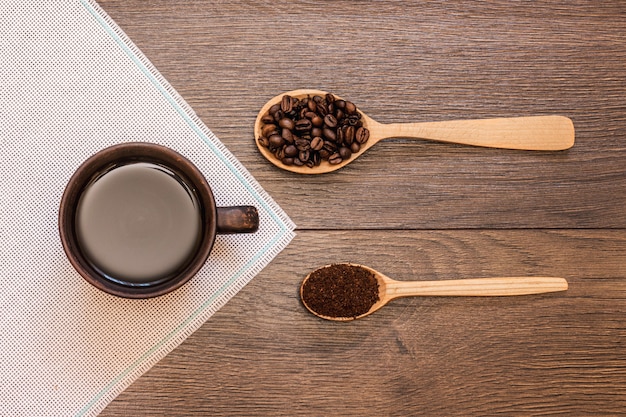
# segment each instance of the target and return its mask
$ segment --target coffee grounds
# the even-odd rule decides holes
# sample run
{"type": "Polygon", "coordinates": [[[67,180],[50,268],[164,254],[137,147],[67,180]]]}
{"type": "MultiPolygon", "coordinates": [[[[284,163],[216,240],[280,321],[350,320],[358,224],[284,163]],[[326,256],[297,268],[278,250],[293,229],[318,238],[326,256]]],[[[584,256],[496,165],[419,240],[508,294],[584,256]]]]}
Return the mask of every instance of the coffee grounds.
{"type": "Polygon", "coordinates": [[[354,318],[368,312],[373,305],[379,300],[379,290],[377,281],[373,273],[366,269],[355,265],[341,264],[333,264],[312,272],[302,288],[302,300],[307,307],[319,315],[338,318],[354,318]]]}

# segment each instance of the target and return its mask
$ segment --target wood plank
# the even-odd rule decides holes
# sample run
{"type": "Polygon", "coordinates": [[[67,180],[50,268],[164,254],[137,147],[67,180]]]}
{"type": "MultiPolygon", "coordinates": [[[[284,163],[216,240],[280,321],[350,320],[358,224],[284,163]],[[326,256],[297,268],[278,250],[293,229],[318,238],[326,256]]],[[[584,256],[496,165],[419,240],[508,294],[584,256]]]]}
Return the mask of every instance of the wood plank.
{"type": "Polygon", "coordinates": [[[619,414],[626,404],[626,367],[623,362],[626,349],[619,341],[626,337],[626,232],[622,231],[402,231],[391,234],[385,231],[303,231],[274,262],[190,338],[133,385],[105,410],[103,416],[128,415],[188,415],[195,412],[216,415],[424,415],[559,414],[619,414]],[[314,317],[299,304],[298,284],[308,271],[324,263],[355,259],[384,270],[393,268],[399,279],[441,279],[508,274],[543,274],[567,276],[571,286],[567,292],[521,297],[431,297],[398,299],[370,317],[349,323],[328,322],[314,317]],[[381,244],[388,250],[380,254],[381,244]],[[150,403],[141,400],[148,394],[150,403]]]}
{"type": "Polygon", "coordinates": [[[298,237],[269,266],[189,339],[125,391],[101,415],[218,415],[621,415],[626,407],[626,240],[626,104],[626,4],[621,1],[604,2],[601,7],[586,1],[514,3],[505,0],[437,2],[353,2],[349,1],[241,2],[102,0],[98,1],[209,126],[298,225],[298,237]],[[281,92],[304,87],[324,89],[350,99],[377,121],[391,123],[557,114],[571,117],[576,129],[576,145],[566,152],[531,152],[477,148],[398,138],[379,143],[352,165],[334,174],[304,177],[280,171],[261,158],[252,138],[254,118],[266,100],[281,92]],[[298,283],[312,268],[338,261],[360,262],[400,280],[419,279],[429,280],[516,275],[550,275],[566,277],[571,285],[567,292],[524,297],[496,298],[431,297],[398,299],[370,317],[348,324],[322,321],[307,313],[298,300],[298,283]]]}
{"type": "Polygon", "coordinates": [[[104,7],[154,63],[208,125],[303,228],[320,228],[319,218],[310,214],[312,209],[334,219],[333,228],[576,228],[626,228],[626,150],[622,133],[625,120],[626,58],[619,36],[626,28],[623,4],[611,1],[600,8],[591,8],[583,2],[575,8],[543,3],[530,7],[494,1],[482,6],[458,3],[456,7],[420,3],[408,5],[391,2],[364,4],[357,14],[351,2],[334,2],[331,9],[323,2],[304,2],[294,10],[290,3],[254,4],[189,2],[182,6],[161,1],[131,2],[102,1],[104,7]],[[253,143],[252,128],[257,111],[266,100],[283,91],[309,86],[333,91],[353,100],[366,112],[380,122],[412,122],[561,113],[573,119],[577,131],[574,149],[556,153],[495,150],[395,139],[378,144],[351,166],[322,178],[305,178],[278,170],[262,159],[253,143]],[[353,213],[347,217],[344,206],[328,195],[349,199],[353,213]],[[317,12],[315,36],[307,29],[312,11],[317,12]]]}

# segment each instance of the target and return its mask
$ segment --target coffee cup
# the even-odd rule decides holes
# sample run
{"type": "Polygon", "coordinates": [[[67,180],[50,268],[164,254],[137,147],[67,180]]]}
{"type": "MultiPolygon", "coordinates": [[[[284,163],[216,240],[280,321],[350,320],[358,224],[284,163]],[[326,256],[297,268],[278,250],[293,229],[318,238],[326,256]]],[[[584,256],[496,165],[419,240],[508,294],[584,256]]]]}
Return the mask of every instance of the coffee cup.
{"type": "Polygon", "coordinates": [[[180,287],[191,279],[205,263],[212,249],[217,234],[254,233],[259,227],[258,210],[252,206],[217,207],[212,191],[205,177],[193,163],[172,149],[152,143],[133,142],[115,145],[100,151],[83,162],[70,179],[62,196],[59,211],[59,233],[64,250],[71,264],[86,281],[107,293],[126,298],[149,298],[163,295],[180,287]]]}

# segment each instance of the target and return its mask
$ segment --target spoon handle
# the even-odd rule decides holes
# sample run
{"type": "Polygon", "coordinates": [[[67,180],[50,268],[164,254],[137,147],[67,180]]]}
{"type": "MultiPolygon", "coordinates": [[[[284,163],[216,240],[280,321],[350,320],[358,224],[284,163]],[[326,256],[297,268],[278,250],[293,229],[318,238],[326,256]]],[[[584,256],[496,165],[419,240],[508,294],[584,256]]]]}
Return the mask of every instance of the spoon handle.
{"type": "Polygon", "coordinates": [[[485,147],[525,150],[543,150],[550,151],[567,149],[573,146],[575,134],[573,123],[568,117],[554,115],[548,116],[538,116],[450,121],[411,123],[398,123],[386,124],[376,123],[371,126],[371,134],[381,140],[394,137],[400,137],[431,140],[435,141],[485,147]]]}
{"type": "Polygon", "coordinates": [[[392,280],[386,283],[386,292],[388,297],[393,298],[411,296],[507,296],[536,294],[568,290],[568,284],[565,279],[554,277],[503,277],[501,278],[482,278],[455,280],[429,281],[398,281],[392,280]]]}

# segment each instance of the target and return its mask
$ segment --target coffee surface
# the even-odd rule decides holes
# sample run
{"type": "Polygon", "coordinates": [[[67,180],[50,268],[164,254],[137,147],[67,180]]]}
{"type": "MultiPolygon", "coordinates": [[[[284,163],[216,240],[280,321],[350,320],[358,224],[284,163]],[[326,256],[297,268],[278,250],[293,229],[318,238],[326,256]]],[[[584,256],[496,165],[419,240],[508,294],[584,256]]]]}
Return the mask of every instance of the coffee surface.
{"type": "Polygon", "coordinates": [[[200,209],[196,198],[179,176],[167,168],[152,163],[134,163],[113,168],[88,186],[79,200],[76,217],[77,238],[82,251],[93,266],[110,279],[136,285],[145,285],[168,278],[187,263],[194,254],[198,246],[202,222],[200,209]]]}

